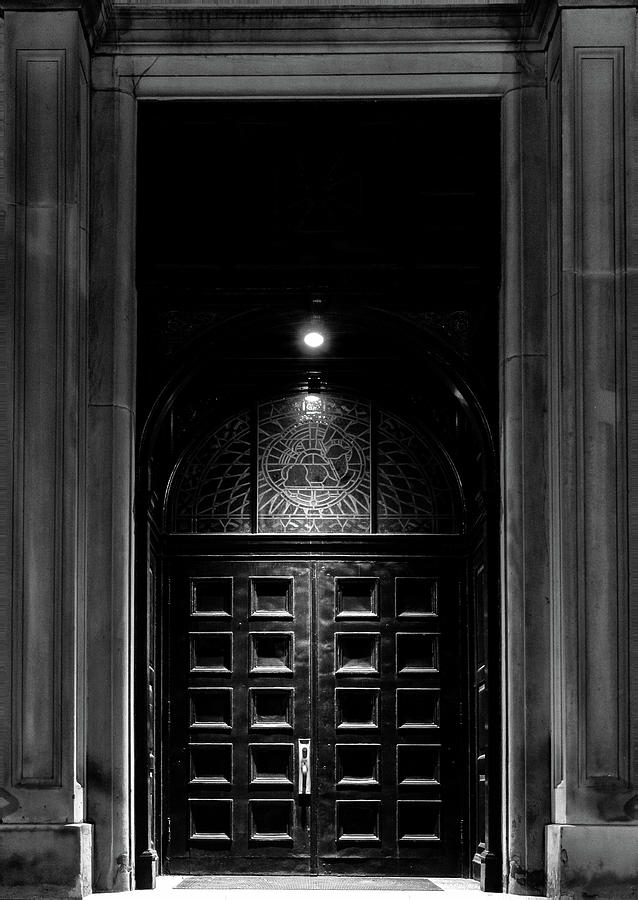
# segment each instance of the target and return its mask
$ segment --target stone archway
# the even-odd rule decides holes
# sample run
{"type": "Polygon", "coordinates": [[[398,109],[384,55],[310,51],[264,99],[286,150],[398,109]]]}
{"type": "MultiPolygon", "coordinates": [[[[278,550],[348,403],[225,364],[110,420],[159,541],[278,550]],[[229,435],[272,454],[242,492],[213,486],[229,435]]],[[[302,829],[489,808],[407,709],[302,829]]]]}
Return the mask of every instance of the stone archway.
{"type": "MultiPolygon", "coordinates": [[[[435,580],[437,570],[456,571],[461,580],[456,587],[441,580],[441,602],[449,641],[448,658],[453,645],[460,659],[444,664],[461,679],[457,686],[444,688],[445,704],[436,715],[449,731],[447,738],[437,723],[420,723],[397,731],[394,743],[405,744],[408,738],[420,746],[440,747],[446,773],[440,797],[428,788],[406,784],[399,792],[397,812],[383,808],[383,840],[378,836],[379,848],[365,846],[360,863],[381,872],[418,872],[462,874],[494,865],[486,877],[498,878],[498,851],[500,836],[498,793],[500,780],[499,727],[500,711],[498,682],[487,680],[488,664],[484,653],[497,653],[500,616],[493,602],[498,595],[494,521],[490,527],[496,476],[491,437],[483,414],[467,386],[446,360],[444,346],[436,339],[425,334],[415,338],[398,319],[370,311],[358,315],[334,310],[325,326],[334,332],[332,354],[309,360],[301,351],[295,361],[287,351],[285,376],[277,362],[278,346],[287,346],[290,328],[296,330],[304,314],[264,312],[235,318],[219,329],[211,330],[199,340],[199,363],[192,348],[188,354],[190,366],[181,369],[178,381],[166,386],[145,429],[140,484],[147,487],[138,494],[139,575],[137,596],[155,605],[155,611],[142,602],[137,619],[144,632],[138,636],[139,649],[155,646],[146,662],[139,663],[138,676],[141,683],[144,671],[152,672],[154,705],[145,724],[143,710],[147,708],[147,689],[142,683],[137,693],[141,704],[137,718],[142,745],[138,745],[138,760],[153,759],[153,768],[139,767],[138,797],[152,797],[152,809],[162,807],[164,816],[171,815],[171,846],[159,821],[152,822],[150,834],[143,825],[140,843],[148,840],[147,850],[159,852],[170,871],[205,871],[207,866],[226,867],[228,871],[261,871],[257,843],[253,858],[241,840],[247,824],[241,825],[246,790],[256,804],[264,787],[244,784],[246,776],[242,760],[260,734],[244,718],[243,700],[237,699],[231,719],[217,726],[200,724],[182,724],[172,737],[172,749],[161,748],[158,736],[167,734],[164,706],[170,694],[181,691],[199,698],[203,688],[220,700],[242,695],[247,682],[257,677],[255,690],[268,690],[269,683],[260,681],[258,670],[253,676],[244,671],[249,662],[242,649],[245,635],[262,625],[243,608],[247,602],[244,583],[276,572],[276,582],[290,581],[282,570],[282,556],[288,554],[301,597],[305,576],[299,567],[308,566],[313,586],[315,569],[323,571],[326,559],[333,559],[331,573],[336,565],[343,580],[347,566],[350,579],[380,584],[375,590],[375,611],[370,622],[361,620],[368,631],[382,609],[383,627],[402,633],[395,640],[410,640],[399,626],[408,622],[423,640],[431,640],[424,632],[440,629],[429,613],[424,612],[394,620],[394,576],[409,583],[435,580]],[[307,493],[312,508],[301,515],[300,485],[295,486],[291,509],[283,509],[277,484],[273,495],[270,478],[258,474],[273,454],[262,443],[279,448],[285,428],[299,429],[304,422],[311,427],[316,413],[330,436],[342,434],[343,441],[355,441],[363,473],[357,496],[349,495],[342,511],[333,502],[328,520],[323,507],[314,509],[316,489],[309,485],[307,493]],[[203,673],[205,684],[194,669],[195,682],[187,685],[179,674],[174,685],[159,669],[160,647],[166,661],[168,650],[162,632],[170,633],[173,642],[178,629],[202,631],[203,615],[211,635],[225,625],[219,637],[205,638],[216,645],[222,640],[228,644],[223,671],[203,673]],[[400,853],[390,847],[388,835],[399,827],[396,817],[409,801],[424,804],[441,803],[447,820],[440,833],[417,839],[404,837],[400,853]],[[344,382],[343,347],[353,347],[353,335],[357,334],[364,349],[354,353],[348,364],[350,378],[369,392],[383,390],[384,402],[404,409],[399,418],[367,399],[340,400],[329,385],[344,382]],[[193,613],[176,626],[177,608],[184,610],[190,584],[234,586],[219,615],[214,612],[193,613]],[[220,788],[215,776],[182,783],[193,762],[193,753],[201,754],[206,749],[220,762],[217,746],[235,755],[234,776],[224,775],[228,784],[220,788]],[[216,810],[225,806],[228,830],[235,816],[241,816],[235,826],[236,838],[207,838],[197,829],[189,839],[190,804],[200,818],[207,804],[216,810]],[[362,352],[375,358],[374,348],[384,346],[386,364],[394,366],[395,376],[390,386],[385,373],[374,373],[370,359],[365,363],[357,358],[362,352]],[[458,499],[448,508],[444,503],[446,494],[436,472],[451,464],[450,499],[462,483],[465,500],[458,499]],[[338,425],[333,416],[353,402],[358,412],[338,425]],[[265,340],[269,348],[269,363],[259,358],[260,348],[265,340]],[[411,430],[418,421],[430,436],[420,438],[411,430]],[[266,401],[266,395],[273,391],[285,391],[281,400],[266,401]],[[408,506],[400,513],[397,498],[404,495],[408,506]],[[314,386],[314,394],[308,394],[308,366],[314,386]],[[262,435],[257,446],[251,449],[251,436],[262,435]],[[401,475],[396,467],[403,458],[407,468],[401,475]],[[305,385],[287,394],[285,385],[305,385]],[[467,784],[467,790],[452,796],[461,783],[467,784]],[[402,565],[406,569],[391,576],[387,573],[402,565]],[[410,400],[400,385],[410,384],[410,400]],[[185,801],[195,791],[202,795],[195,800],[185,801]],[[252,345],[249,335],[259,336],[259,341],[252,345]],[[261,395],[265,400],[260,406],[253,405],[261,395]],[[251,345],[258,358],[251,363],[251,345]],[[241,367],[236,367],[231,358],[241,359],[241,367]],[[148,735],[158,734],[148,747],[148,735]],[[164,496],[164,513],[157,501],[164,496]],[[308,396],[315,405],[306,410],[308,396]],[[216,853],[222,853],[218,863],[212,861],[216,853]],[[184,566],[196,565],[189,575],[184,566]],[[248,405],[243,414],[241,396],[248,405]],[[165,616],[174,617],[169,628],[165,616]],[[383,490],[377,502],[374,492],[383,490]],[[249,567],[262,567],[250,574],[249,567]],[[240,793],[234,798],[235,784],[240,793]],[[171,601],[168,594],[177,590],[171,601]],[[464,598],[458,606],[461,590],[464,598]],[[251,474],[253,464],[259,467],[251,474]]],[[[416,673],[414,684],[395,672],[390,645],[382,642],[375,664],[365,677],[380,680],[378,705],[385,712],[376,725],[381,743],[389,749],[392,739],[388,730],[399,714],[399,693],[404,701],[403,690],[420,695],[439,688],[419,682],[429,675],[416,673]]],[[[343,794],[344,785],[339,786],[340,802],[388,804],[398,785],[387,782],[398,763],[384,758],[381,769],[386,772],[386,782],[368,785],[363,796],[343,794]]],[[[327,844],[322,857],[308,856],[307,864],[312,868],[339,865],[338,840],[336,857],[327,844]]],[[[290,641],[308,649],[308,666],[317,666],[317,649],[307,638],[291,631],[290,641]]],[[[305,833],[293,830],[291,811],[289,840],[296,867],[303,865],[296,848],[305,833]]],[[[317,607],[306,623],[317,641],[322,640],[315,630],[328,614],[317,607]]],[[[329,733],[317,726],[317,716],[311,716],[311,725],[321,756],[321,738],[329,739],[329,733]]],[[[185,671],[179,641],[175,645],[175,670],[184,675],[185,671]]],[[[288,663],[283,682],[277,681],[276,691],[288,691],[286,679],[294,677],[288,663]]],[[[170,701],[172,708],[186,710],[185,700],[174,698],[170,701]]],[[[286,794],[276,799],[279,805],[288,803],[289,786],[279,787],[286,794]]],[[[149,823],[149,808],[138,814],[138,822],[149,823]]],[[[331,590],[322,574],[317,583],[323,592],[331,590]]],[[[340,688],[354,687],[342,672],[340,688]]],[[[351,848],[348,852],[350,870],[357,863],[351,848]]],[[[280,871],[290,864],[285,856],[277,863],[280,871]]],[[[293,729],[293,721],[286,719],[281,728],[293,729]]],[[[345,734],[350,743],[356,738],[356,732],[345,734]]],[[[325,785],[320,794],[326,798],[329,793],[325,785]]],[[[326,670],[321,678],[335,678],[326,670]]],[[[366,683],[356,684],[357,689],[365,690],[366,683]]],[[[317,591],[313,588],[308,597],[317,597],[317,591]]],[[[283,735],[274,732],[281,745],[283,735]]],[[[315,684],[317,673],[309,681],[315,684]]],[[[287,606],[285,616],[292,615],[287,606]]]]}

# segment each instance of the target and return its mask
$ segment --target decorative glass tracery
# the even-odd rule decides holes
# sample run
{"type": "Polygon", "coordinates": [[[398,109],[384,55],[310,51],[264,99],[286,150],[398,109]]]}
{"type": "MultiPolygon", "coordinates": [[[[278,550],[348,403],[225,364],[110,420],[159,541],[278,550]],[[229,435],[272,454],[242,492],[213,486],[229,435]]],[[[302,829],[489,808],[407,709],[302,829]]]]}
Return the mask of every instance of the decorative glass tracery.
{"type": "Polygon", "coordinates": [[[258,530],[263,533],[295,532],[300,533],[367,533],[370,529],[370,409],[367,403],[329,396],[302,396],[262,404],[259,408],[258,443],[258,530]]]}
{"type": "Polygon", "coordinates": [[[250,420],[248,412],[243,412],[238,415],[228,419],[198,443],[188,457],[175,491],[175,530],[179,532],[236,533],[251,531],[250,491],[251,487],[251,459],[250,420]]]}
{"type": "Polygon", "coordinates": [[[366,401],[326,394],[316,395],[298,394],[268,401],[223,422],[195,445],[178,469],[173,493],[173,528],[179,532],[290,534],[453,533],[461,530],[459,491],[453,466],[442,451],[416,426],[366,401]]]}
{"type": "Polygon", "coordinates": [[[380,410],[377,436],[377,511],[378,531],[382,533],[449,533],[459,530],[455,512],[455,490],[447,467],[443,463],[440,456],[418,432],[405,422],[390,413],[380,410]]]}

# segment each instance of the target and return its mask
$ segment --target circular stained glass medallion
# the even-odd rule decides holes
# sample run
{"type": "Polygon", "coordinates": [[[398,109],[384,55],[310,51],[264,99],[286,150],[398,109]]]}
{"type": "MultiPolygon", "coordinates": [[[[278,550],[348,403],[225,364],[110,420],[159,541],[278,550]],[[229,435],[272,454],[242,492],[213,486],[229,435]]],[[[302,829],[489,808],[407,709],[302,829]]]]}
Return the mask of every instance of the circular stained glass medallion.
{"type": "Polygon", "coordinates": [[[269,442],[265,448],[263,458],[263,474],[272,489],[296,506],[309,510],[316,510],[333,506],[356,489],[363,479],[366,471],[365,461],[361,447],[335,422],[309,418],[298,424],[291,424],[269,442]]]}

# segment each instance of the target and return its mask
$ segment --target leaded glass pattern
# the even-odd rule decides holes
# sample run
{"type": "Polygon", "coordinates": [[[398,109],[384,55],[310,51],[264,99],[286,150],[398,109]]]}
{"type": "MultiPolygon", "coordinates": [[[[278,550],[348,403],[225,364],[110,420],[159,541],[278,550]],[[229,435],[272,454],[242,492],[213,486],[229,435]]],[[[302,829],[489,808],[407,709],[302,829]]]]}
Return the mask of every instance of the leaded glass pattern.
{"type": "Polygon", "coordinates": [[[326,395],[300,395],[260,404],[258,415],[258,531],[265,533],[369,533],[371,520],[370,479],[370,404],[362,401],[326,395]]]}
{"type": "Polygon", "coordinates": [[[172,495],[173,530],[184,533],[250,533],[277,534],[458,533],[462,526],[459,484],[453,465],[439,445],[425,435],[424,430],[382,409],[374,409],[368,401],[327,394],[316,395],[299,394],[262,402],[217,426],[196,444],[179,467],[172,495]]]}
{"type": "Polygon", "coordinates": [[[436,450],[410,425],[388,412],[380,410],[378,419],[377,456],[377,526],[380,533],[452,533],[460,531],[456,507],[458,491],[452,481],[451,466],[442,460],[440,451],[436,450]]]}
{"type": "Polygon", "coordinates": [[[250,421],[248,412],[243,412],[228,419],[207,435],[190,454],[180,477],[175,496],[175,530],[179,532],[228,533],[251,532],[251,446],[250,421]]]}

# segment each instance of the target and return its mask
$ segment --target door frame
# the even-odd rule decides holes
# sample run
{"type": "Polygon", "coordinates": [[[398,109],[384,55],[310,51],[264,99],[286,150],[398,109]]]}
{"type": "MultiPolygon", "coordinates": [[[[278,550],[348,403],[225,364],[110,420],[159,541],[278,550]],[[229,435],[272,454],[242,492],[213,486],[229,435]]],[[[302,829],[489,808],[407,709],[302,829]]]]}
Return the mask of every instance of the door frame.
{"type": "MultiPolygon", "coordinates": [[[[308,565],[310,572],[324,561],[351,563],[382,561],[397,564],[425,563],[430,560],[464,563],[463,577],[466,601],[470,587],[470,541],[467,535],[421,536],[415,541],[400,535],[359,535],[348,538],[341,535],[325,535],[310,537],[264,536],[267,548],[260,547],[260,535],[252,535],[253,541],[239,535],[225,540],[214,535],[165,535],[163,556],[167,569],[172,569],[192,559],[200,565],[205,559],[218,564],[234,563],[257,564],[261,562],[308,565]]],[[[464,875],[468,874],[470,830],[468,826],[474,805],[470,785],[472,771],[471,744],[468,739],[471,719],[471,697],[466,689],[469,683],[471,642],[467,641],[459,656],[462,669],[459,679],[460,709],[458,724],[461,734],[458,741],[461,786],[457,793],[467,801],[461,813],[459,856],[464,875]]],[[[458,608],[455,620],[459,640],[470,635],[471,605],[458,596],[458,608]]],[[[317,646],[310,649],[309,674],[312,692],[316,694],[318,673],[317,646]]],[[[168,773],[170,766],[170,722],[164,722],[166,737],[162,748],[163,768],[168,773]]],[[[311,639],[318,626],[319,612],[314,595],[316,584],[310,575],[313,610],[309,623],[311,639]]],[[[315,760],[320,746],[318,722],[311,720],[309,730],[315,760]]],[[[315,838],[310,847],[310,866],[316,854],[318,866],[320,857],[315,838]]],[[[164,695],[170,696],[170,674],[164,674],[164,695]]],[[[393,876],[395,872],[390,869],[386,872],[374,869],[370,874],[393,876]]],[[[166,578],[163,590],[167,597],[172,589],[166,578]]],[[[161,616],[171,616],[170,611],[160,604],[161,616]]],[[[342,874],[349,874],[346,861],[342,874]]],[[[166,634],[165,645],[171,641],[166,634]]]]}
{"type": "MultiPolygon", "coordinates": [[[[522,52],[520,42],[506,43],[481,56],[482,62],[491,60],[494,76],[464,65],[447,73],[443,88],[436,71],[416,79],[407,74],[394,76],[383,91],[354,74],[340,77],[340,96],[355,98],[500,96],[502,115],[502,283],[500,313],[500,495],[490,527],[493,567],[500,572],[501,623],[493,656],[502,679],[501,785],[493,805],[502,822],[502,859],[494,861],[501,871],[488,877],[493,887],[527,884],[528,873],[537,872],[544,853],[544,825],[551,819],[549,781],[549,672],[544,657],[531,651],[535,634],[541,641],[549,628],[549,609],[533,600],[547,593],[548,573],[545,546],[548,486],[542,445],[546,431],[547,337],[544,288],[548,266],[543,236],[532,226],[544,201],[535,187],[544,180],[546,169],[546,96],[542,72],[544,53],[522,52]],[[531,446],[522,428],[531,421],[538,441],[531,446]],[[525,687],[534,683],[537,702],[529,707],[525,687]]],[[[114,186],[118,215],[131,225],[135,219],[135,153],[137,96],[128,91],[129,80],[145,59],[107,50],[93,62],[94,116],[112,137],[105,140],[100,131],[94,141],[94,184],[114,186]]],[[[106,338],[112,332],[111,321],[135,321],[134,240],[111,222],[108,214],[94,223],[92,261],[95,271],[109,270],[113,295],[108,322],[98,315],[94,327],[106,338]]],[[[159,860],[153,843],[154,801],[138,778],[134,811],[119,809],[97,826],[127,844],[134,821],[137,835],[136,876],[139,887],[154,886],[159,860]]],[[[130,623],[139,671],[148,659],[147,620],[152,613],[146,576],[132,580],[133,554],[123,556],[115,576],[136,589],[112,600],[111,617],[130,623]],[[135,595],[141,600],[134,609],[129,600],[135,595]]],[[[246,96],[247,82],[215,82],[212,71],[205,90],[193,92],[193,73],[184,74],[194,57],[182,53],[171,61],[163,57],[172,77],[145,80],[142,97],[159,100],[187,96],[221,99],[246,96]]],[[[127,408],[135,410],[135,329],[131,328],[125,341],[117,332],[117,378],[112,384],[116,404],[123,389],[127,408]]],[[[145,712],[148,707],[148,680],[145,675],[143,690],[136,684],[133,696],[124,691],[114,699],[116,717],[121,706],[120,734],[132,736],[132,705],[145,712]]],[[[125,429],[113,437],[112,450],[99,458],[123,460],[132,482],[134,471],[129,432],[125,429]]],[[[335,96],[328,90],[315,91],[295,75],[286,84],[286,96],[301,99],[335,96]]],[[[160,536],[138,518],[138,559],[144,560],[160,536]]],[[[116,519],[133,543],[133,516],[116,519]]],[[[153,766],[154,760],[138,745],[137,763],[153,766]]],[[[134,776],[126,767],[120,772],[125,793],[134,776]]],[[[453,51],[461,62],[472,57],[467,47],[453,51]]],[[[260,91],[262,99],[278,99],[278,91],[260,91]]],[[[481,885],[487,886],[487,866],[480,866],[481,885]]],[[[197,65],[204,76],[207,63],[197,56],[197,65]]],[[[363,66],[367,55],[361,53],[357,65],[363,66]]],[[[391,64],[393,50],[384,51],[391,64]]]]}

